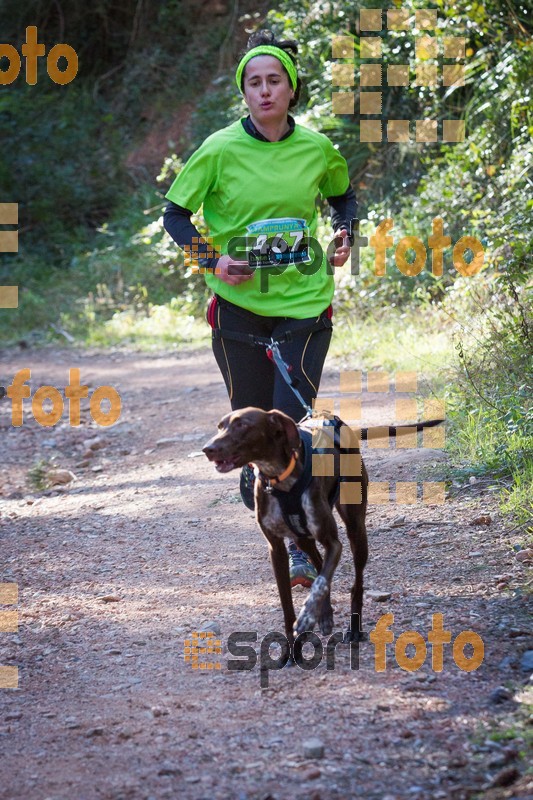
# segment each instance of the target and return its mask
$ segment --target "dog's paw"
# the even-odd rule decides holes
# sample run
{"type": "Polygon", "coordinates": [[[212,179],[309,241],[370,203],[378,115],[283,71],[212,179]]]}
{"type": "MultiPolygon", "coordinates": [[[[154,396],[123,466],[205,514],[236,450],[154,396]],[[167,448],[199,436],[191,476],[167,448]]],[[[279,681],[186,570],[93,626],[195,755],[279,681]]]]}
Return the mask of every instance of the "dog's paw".
{"type": "Polygon", "coordinates": [[[348,630],[345,634],[344,639],[344,643],[348,644],[351,642],[368,641],[368,633],[365,631],[352,630],[348,629],[348,630]]]}
{"type": "Polygon", "coordinates": [[[314,604],[310,604],[307,601],[301,610],[297,620],[294,624],[294,631],[297,636],[307,631],[312,631],[316,623],[316,610],[314,604]]]}
{"type": "Polygon", "coordinates": [[[320,615],[318,623],[321,634],[325,636],[329,636],[332,632],[334,623],[333,610],[330,605],[328,609],[325,605],[320,615]]]}
{"type": "Polygon", "coordinates": [[[315,580],[312,586],[308,597],[295,623],[294,629],[296,634],[299,635],[306,631],[312,631],[315,625],[324,600],[328,596],[329,588],[327,581],[324,577],[320,575],[315,580]]]}

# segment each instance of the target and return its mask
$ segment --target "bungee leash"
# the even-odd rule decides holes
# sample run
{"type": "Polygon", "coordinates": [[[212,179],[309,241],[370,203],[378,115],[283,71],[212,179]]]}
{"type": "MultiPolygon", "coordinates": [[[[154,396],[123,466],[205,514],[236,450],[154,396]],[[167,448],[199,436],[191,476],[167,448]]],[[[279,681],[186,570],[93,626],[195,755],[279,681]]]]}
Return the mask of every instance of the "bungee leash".
{"type": "Polygon", "coordinates": [[[229,339],[246,343],[252,346],[260,346],[265,348],[267,356],[273,361],[285,381],[298,400],[305,412],[305,416],[299,421],[301,422],[313,416],[313,410],[306,402],[297,388],[298,379],[291,378],[289,365],[283,359],[280,352],[279,345],[292,341],[294,336],[311,334],[316,331],[332,328],[331,320],[326,317],[320,317],[317,321],[296,331],[286,331],[277,339],[259,336],[218,328],[213,329],[212,334],[213,339],[229,339]]]}
{"type": "Polygon", "coordinates": [[[298,390],[293,379],[291,378],[288,365],[283,360],[279,348],[279,343],[272,338],[269,346],[267,346],[267,354],[270,354],[281,375],[292,391],[302,406],[306,413],[300,422],[313,416],[313,409],[307,404],[298,390]]]}

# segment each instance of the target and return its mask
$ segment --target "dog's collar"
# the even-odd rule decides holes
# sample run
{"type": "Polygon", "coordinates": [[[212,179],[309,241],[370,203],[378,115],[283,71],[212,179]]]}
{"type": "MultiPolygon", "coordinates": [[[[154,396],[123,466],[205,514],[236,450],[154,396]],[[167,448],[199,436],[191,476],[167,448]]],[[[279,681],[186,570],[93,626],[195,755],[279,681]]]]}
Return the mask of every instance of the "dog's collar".
{"type": "Polygon", "coordinates": [[[290,462],[284,471],[280,475],[271,477],[264,475],[254,464],[254,473],[262,482],[265,492],[269,494],[272,492],[273,487],[280,483],[290,476],[294,470],[299,456],[298,450],[293,450],[291,456],[290,462]]]}

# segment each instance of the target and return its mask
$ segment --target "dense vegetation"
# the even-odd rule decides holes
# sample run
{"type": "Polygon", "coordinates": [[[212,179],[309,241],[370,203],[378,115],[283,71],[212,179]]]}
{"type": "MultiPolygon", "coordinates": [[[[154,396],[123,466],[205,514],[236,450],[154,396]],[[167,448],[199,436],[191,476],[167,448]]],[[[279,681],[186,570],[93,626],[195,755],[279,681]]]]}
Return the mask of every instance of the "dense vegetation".
{"type": "MultiPolygon", "coordinates": [[[[483,272],[463,278],[452,265],[451,248],[445,251],[443,276],[433,276],[428,268],[414,278],[400,274],[389,251],[387,276],[375,276],[371,248],[362,249],[360,276],[339,276],[337,306],[347,323],[336,347],[391,369],[399,362],[394,344],[368,351],[359,341],[363,322],[366,336],[393,342],[412,326],[414,337],[452,335],[458,358],[422,367],[447,389],[457,479],[473,472],[505,486],[507,507],[526,522],[532,479],[531,357],[533,330],[527,291],[531,286],[533,208],[531,175],[533,120],[531,76],[533,72],[532,23],[526,0],[459,0],[452,5],[436,0],[439,36],[466,37],[465,86],[432,88],[416,86],[383,88],[383,107],[393,119],[465,119],[466,141],[454,144],[360,143],[358,116],[331,114],[331,36],[353,36],[355,77],[359,70],[358,4],[347,0],[281,0],[272,12],[263,3],[175,0],[159,3],[64,0],[55,4],[6,0],[0,9],[0,24],[5,40],[20,49],[26,25],[36,25],[46,48],[64,40],[78,51],[81,71],[71,84],[61,87],[50,82],[42,59],[37,86],[27,86],[22,77],[0,89],[0,123],[4,139],[0,157],[1,201],[20,203],[20,254],[3,256],[0,282],[21,285],[19,312],[0,311],[1,335],[6,344],[21,338],[39,342],[68,337],[91,343],[175,344],[191,339],[206,298],[202,279],[190,274],[160,225],[164,191],[184,159],[205,136],[242,113],[231,67],[249,29],[262,23],[301,42],[300,69],[306,88],[298,110],[300,122],[328,133],[347,158],[360,204],[361,233],[370,236],[379,220],[392,216],[394,241],[411,234],[427,242],[434,217],[441,217],[453,244],[465,234],[479,238],[486,250],[483,272]],[[162,128],[181,110],[180,138],[160,146],[155,157],[135,159],[152,132],[162,128]],[[379,337],[371,323],[379,318],[379,337]]],[[[415,65],[413,29],[383,32],[383,62],[415,65]]],[[[401,5],[412,10],[427,7],[420,0],[408,0],[401,5]]],[[[368,1],[362,7],[395,7],[391,3],[368,1]]],[[[421,343],[412,347],[413,358],[421,357],[421,343]]]]}

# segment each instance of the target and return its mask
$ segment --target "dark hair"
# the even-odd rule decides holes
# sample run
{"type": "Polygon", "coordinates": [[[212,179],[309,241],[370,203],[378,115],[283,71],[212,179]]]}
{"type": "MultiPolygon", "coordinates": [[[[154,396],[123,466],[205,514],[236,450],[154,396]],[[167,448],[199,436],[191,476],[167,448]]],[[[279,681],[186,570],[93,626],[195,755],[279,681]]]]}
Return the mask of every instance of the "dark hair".
{"type": "MultiPolygon", "coordinates": [[[[268,29],[264,29],[253,32],[248,40],[246,48],[239,55],[239,61],[250,50],[258,46],[265,45],[274,46],[284,50],[289,56],[297,67],[296,57],[298,50],[298,46],[296,40],[277,40],[273,32],[268,29]]],[[[302,83],[298,75],[294,97],[289,101],[289,108],[293,108],[297,104],[300,94],[302,83]]],[[[288,78],[290,87],[292,83],[286,69],[282,66],[283,70],[286,74],[288,78]]],[[[244,71],[241,80],[241,90],[244,90],[244,71]]]]}

